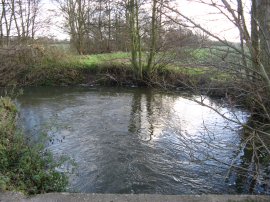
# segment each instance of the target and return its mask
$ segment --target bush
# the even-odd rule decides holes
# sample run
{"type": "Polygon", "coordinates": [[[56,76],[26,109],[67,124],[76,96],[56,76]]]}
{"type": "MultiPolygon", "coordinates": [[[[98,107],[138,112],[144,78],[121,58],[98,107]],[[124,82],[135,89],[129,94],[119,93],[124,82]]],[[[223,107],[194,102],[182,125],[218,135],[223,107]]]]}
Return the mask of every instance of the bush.
{"type": "Polygon", "coordinates": [[[79,64],[79,60],[58,48],[54,47],[44,47],[41,45],[33,45],[29,46],[9,47],[4,50],[0,49],[0,73],[1,77],[0,82],[0,86],[6,87],[7,86],[19,86],[42,85],[66,85],[79,83],[83,79],[80,73],[79,64]]]}
{"type": "Polygon", "coordinates": [[[17,111],[15,106],[12,102],[10,98],[6,97],[4,98],[0,98],[0,190],[4,191],[7,190],[16,190],[21,191],[27,194],[36,194],[50,192],[59,192],[64,191],[68,183],[67,178],[64,174],[58,172],[54,169],[60,165],[56,163],[49,152],[44,152],[44,148],[40,145],[33,147],[27,144],[23,135],[16,128],[16,119],[17,111]]]}

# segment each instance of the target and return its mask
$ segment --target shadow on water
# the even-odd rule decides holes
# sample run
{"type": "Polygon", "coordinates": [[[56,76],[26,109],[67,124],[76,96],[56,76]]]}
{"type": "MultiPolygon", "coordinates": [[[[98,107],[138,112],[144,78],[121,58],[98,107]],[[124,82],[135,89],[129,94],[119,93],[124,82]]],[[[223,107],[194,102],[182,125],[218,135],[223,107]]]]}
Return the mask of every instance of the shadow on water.
{"type": "MultiPolygon", "coordinates": [[[[269,185],[263,184],[254,186],[246,181],[250,181],[250,175],[248,167],[250,156],[248,148],[243,149],[244,137],[241,133],[242,129],[237,125],[223,119],[207,107],[203,107],[191,101],[184,96],[158,92],[150,89],[88,88],[30,88],[25,90],[24,95],[18,98],[17,102],[20,109],[20,118],[22,126],[31,139],[39,141],[41,133],[45,133],[49,140],[47,146],[55,155],[67,155],[77,163],[76,171],[71,173],[72,166],[67,164],[62,170],[69,173],[70,179],[70,190],[91,193],[143,193],[180,194],[225,193],[229,194],[238,193],[269,193],[269,185]],[[232,162],[239,167],[231,167],[232,162]],[[246,169],[236,169],[242,167],[246,169]]],[[[223,107],[214,101],[207,98],[207,103],[232,118],[236,115],[245,123],[247,117],[247,113],[238,109],[231,109],[223,107]]],[[[190,97],[197,99],[195,95],[190,97]]],[[[262,165],[260,169],[266,169],[262,165]]]]}

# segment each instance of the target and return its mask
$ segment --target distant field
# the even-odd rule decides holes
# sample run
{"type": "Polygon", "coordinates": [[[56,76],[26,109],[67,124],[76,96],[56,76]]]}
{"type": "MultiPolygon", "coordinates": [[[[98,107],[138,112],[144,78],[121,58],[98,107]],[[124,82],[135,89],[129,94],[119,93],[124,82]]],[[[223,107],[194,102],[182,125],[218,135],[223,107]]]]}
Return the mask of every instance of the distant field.
{"type": "Polygon", "coordinates": [[[131,62],[130,61],[131,54],[126,52],[114,52],[114,53],[96,54],[90,55],[78,56],[79,59],[82,64],[87,66],[88,67],[95,66],[100,64],[109,63],[122,63],[126,64],[131,62]]]}
{"type": "MultiPolygon", "coordinates": [[[[80,67],[92,69],[97,69],[104,64],[113,65],[122,64],[129,66],[131,63],[131,54],[126,52],[113,52],[115,53],[94,54],[90,55],[78,56],[75,57],[75,60],[79,60],[80,67]]],[[[182,62],[181,60],[176,62],[172,60],[167,63],[163,68],[167,70],[185,74],[190,75],[201,75],[209,73],[215,74],[216,72],[217,71],[212,68],[203,66],[197,66],[196,68],[196,65],[190,66],[186,65],[186,62],[182,62]]],[[[201,60],[205,60],[210,57],[209,56],[210,52],[208,49],[197,49],[199,50],[194,50],[192,53],[193,57],[197,59],[200,58],[201,60]]],[[[160,57],[170,57],[170,54],[169,56],[162,54],[161,54],[157,56],[160,57]]],[[[143,60],[146,61],[146,57],[145,54],[143,60]]],[[[157,60],[159,59],[158,57],[157,60]]]]}

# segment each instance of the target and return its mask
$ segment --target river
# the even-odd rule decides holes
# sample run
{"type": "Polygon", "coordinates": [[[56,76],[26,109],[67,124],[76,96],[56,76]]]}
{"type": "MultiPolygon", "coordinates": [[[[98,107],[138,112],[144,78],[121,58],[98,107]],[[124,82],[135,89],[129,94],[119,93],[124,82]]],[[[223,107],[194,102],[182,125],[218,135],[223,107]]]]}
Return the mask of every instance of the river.
{"type": "MultiPolygon", "coordinates": [[[[92,193],[138,193],[161,194],[201,194],[205,193],[220,194],[251,193],[250,188],[247,184],[248,174],[244,172],[237,172],[237,169],[231,169],[232,164],[238,166],[245,164],[246,154],[242,148],[243,142],[242,129],[240,125],[226,120],[209,108],[199,105],[191,99],[202,99],[202,97],[180,93],[161,92],[151,89],[127,88],[104,88],[60,87],[52,88],[44,87],[33,87],[24,89],[24,94],[16,99],[20,112],[20,123],[28,138],[35,142],[39,142],[46,137],[46,146],[56,157],[67,156],[70,160],[58,169],[67,172],[70,180],[69,191],[92,193]]],[[[248,113],[241,109],[225,107],[221,100],[215,101],[207,97],[203,97],[205,103],[217,110],[229,118],[243,122],[247,121],[248,113]]],[[[259,193],[264,191],[262,187],[256,186],[252,192],[259,193]]]]}

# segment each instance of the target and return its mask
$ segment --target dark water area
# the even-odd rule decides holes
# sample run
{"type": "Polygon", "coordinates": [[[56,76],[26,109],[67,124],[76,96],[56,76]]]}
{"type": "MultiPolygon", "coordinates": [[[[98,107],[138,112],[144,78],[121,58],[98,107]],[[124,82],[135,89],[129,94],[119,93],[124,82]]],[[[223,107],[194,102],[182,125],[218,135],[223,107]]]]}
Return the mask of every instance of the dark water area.
{"type": "MultiPolygon", "coordinates": [[[[268,193],[263,185],[255,185],[251,191],[248,171],[237,171],[237,169],[230,169],[232,164],[240,167],[245,165],[248,153],[242,149],[244,139],[240,125],[226,120],[207,107],[202,106],[189,99],[201,99],[201,96],[189,96],[175,93],[171,94],[148,89],[106,88],[81,88],[77,87],[43,88],[26,88],[23,95],[17,98],[16,102],[20,110],[20,123],[29,139],[38,142],[47,137],[46,149],[49,149],[57,157],[64,155],[70,158],[76,165],[72,163],[65,163],[59,170],[67,173],[70,179],[69,190],[78,192],[97,193],[140,193],[163,194],[201,194],[205,193],[220,194],[251,193],[268,193]]],[[[229,118],[243,122],[247,121],[248,114],[244,110],[233,108],[222,107],[221,102],[217,102],[206,97],[205,102],[229,118]]]]}

